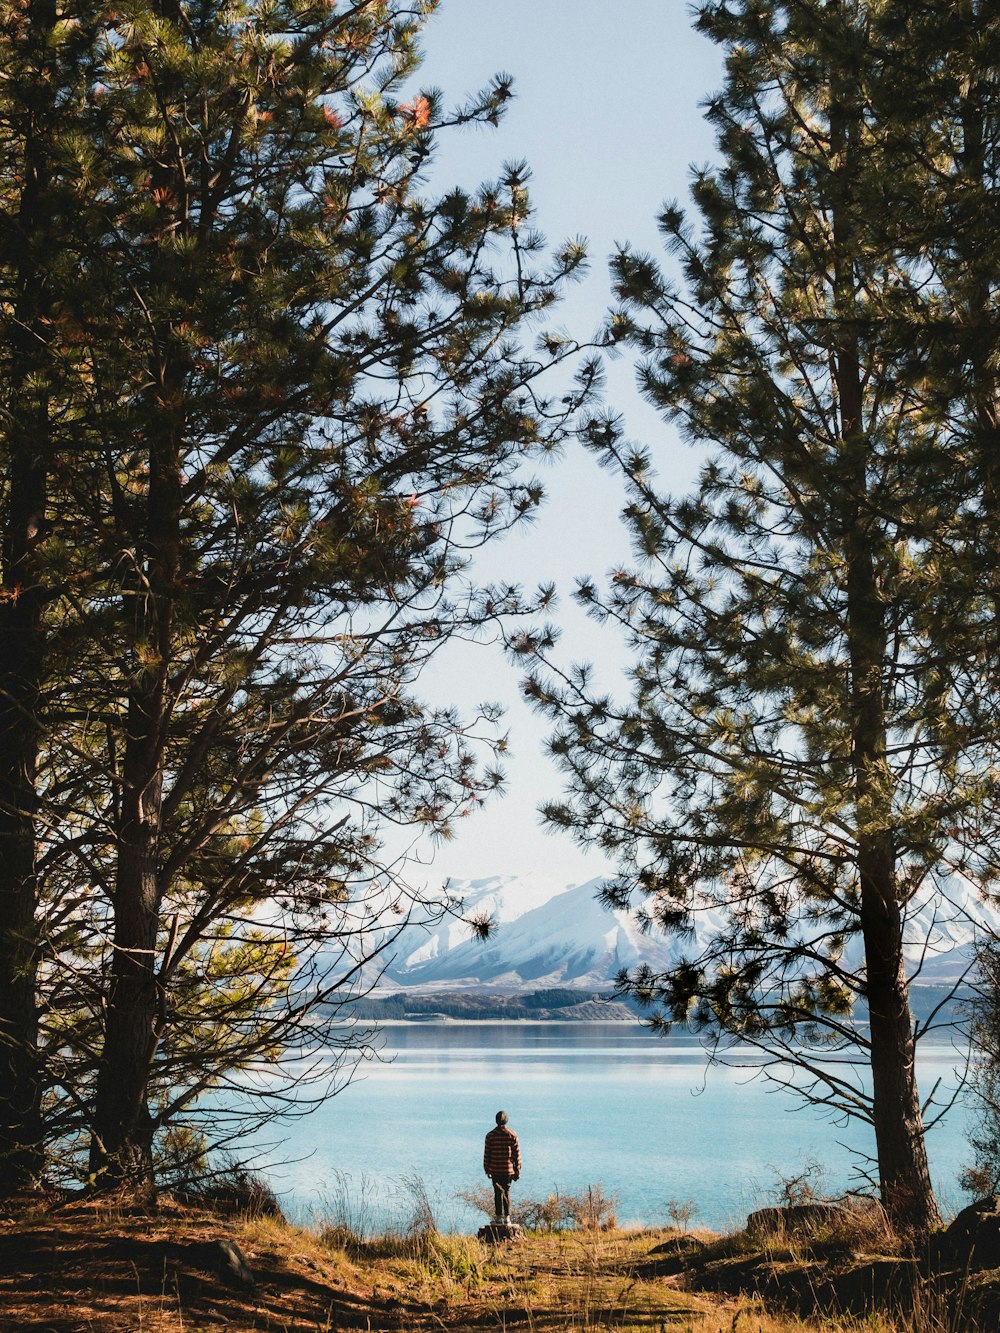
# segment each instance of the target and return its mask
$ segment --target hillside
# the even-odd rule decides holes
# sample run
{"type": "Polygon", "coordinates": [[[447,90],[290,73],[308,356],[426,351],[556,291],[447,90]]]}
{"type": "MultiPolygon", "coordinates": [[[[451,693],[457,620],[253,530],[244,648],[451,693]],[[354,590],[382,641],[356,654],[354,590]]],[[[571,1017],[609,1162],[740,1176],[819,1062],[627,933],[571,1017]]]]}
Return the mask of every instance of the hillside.
{"type": "Polygon", "coordinates": [[[577,1231],[532,1235],[516,1245],[484,1246],[473,1237],[439,1235],[433,1232],[360,1241],[337,1232],[305,1231],[270,1217],[223,1219],[206,1211],[183,1207],[168,1199],[154,1215],[132,1216],[96,1202],[32,1207],[21,1216],[0,1219],[0,1329],[59,1333],[331,1333],[336,1330],[478,1333],[485,1329],[530,1329],[534,1333],[564,1333],[568,1329],[613,1329],[620,1333],[670,1328],[675,1333],[711,1333],[745,1326],[759,1333],[836,1333],[839,1323],[766,1315],[753,1295],[706,1294],[683,1290],[677,1263],[663,1262],[663,1250],[671,1244],[671,1231],[577,1231]],[[249,1266],[252,1285],[223,1278],[212,1260],[220,1241],[235,1242],[249,1266]]]}
{"type": "Polygon", "coordinates": [[[851,1333],[863,1327],[889,1333],[982,1333],[995,1328],[1000,1306],[998,1275],[949,1251],[949,1237],[962,1227],[962,1218],[929,1245],[937,1259],[913,1257],[883,1230],[860,1227],[810,1237],[742,1231],[725,1238],[668,1228],[627,1231],[586,1228],[528,1233],[516,1242],[496,1245],[414,1224],[394,1235],[363,1239],[336,1227],[297,1228],[276,1215],[224,1216],[165,1197],[155,1212],[131,1214],[107,1201],[25,1200],[19,1211],[0,1218],[0,1329],[17,1333],[312,1333],[354,1329],[377,1333],[481,1333],[488,1329],[559,1333],[572,1329],[629,1333],[711,1333],[744,1329],[758,1333],[851,1333]],[[225,1252],[236,1264],[219,1263],[225,1252]]]}
{"type": "MultiPolygon", "coordinates": [[[[716,1333],[724,1313],[726,1328],[736,1308],[753,1302],[681,1293],[674,1282],[636,1272],[636,1266],[665,1233],[564,1234],[532,1237],[518,1246],[484,1247],[473,1237],[422,1234],[357,1241],[335,1230],[301,1230],[273,1217],[224,1218],[165,1199],[154,1215],[130,1216],[105,1203],[34,1204],[20,1215],[0,1219],[0,1329],[63,1333],[324,1333],[341,1330],[471,1333],[490,1328],[528,1328],[540,1333],[583,1327],[646,1328],[670,1327],[680,1333],[716,1333]],[[222,1277],[213,1258],[221,1241],[235,1242],[249,1266],[253,1286],[222,1277]]],[[[764,1333],[778,1333],[783,1324],[761,1324],[764,1333]]]]}
{"type": "MultiPolygon", "coordinates": [[[[620,999],[609,992],[597,993],[582,989],[564,988],[540,991],[501,991],[468,989],[423,991],[403,989],[387,994],[372,994],[355,1001],[350,1008],[354,1017],[363,1021],[394,1022],[424,1022],[447,1021],[472,1022],[637,1022],[645,1013],[635,1001],[620,999]]],[[[965,1006],[972,993],[967,986],[956,991],[948,984],[917,984],[911,988],[910,999],[914,1019],[926,1023],[933,1015],[936,1029],[947,1023],[963,1023],[965,1006]]],[[[859,1004],[855,1016],[860,1023],[866,1020],[865,1008],[859,1004]]],[[[684,1035],[682,1027],[672,1030],[675,1039],[684,1035]]]]}
{"type": "Polygon", "coordinates": [[[400,991],[390,995],[365,997],[352,1005],[352,1014],[361,1020],[394,1021],[478,1021],[635,1022],[636,1014],[631,1006],[608,995],[595,994],[584,990],[557,989],[509,994],[468,990],[420,992],[400,991]]]}

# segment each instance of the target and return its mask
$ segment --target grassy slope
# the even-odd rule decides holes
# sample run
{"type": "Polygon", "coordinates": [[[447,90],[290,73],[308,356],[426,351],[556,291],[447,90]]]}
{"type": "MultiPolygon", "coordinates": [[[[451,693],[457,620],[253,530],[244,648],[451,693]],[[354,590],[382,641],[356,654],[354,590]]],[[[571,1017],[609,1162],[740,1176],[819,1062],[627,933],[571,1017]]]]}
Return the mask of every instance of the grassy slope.
{"type": "Polygon", "coordinates": [[[806,1333],[819,1325],[764,1315],[753,1301],[684,1293],[650,1253],[670,1231],[575,1233],[532,1237],[494,1250],[469,1237],[429,1237],[421,1241],[380,1241],[349,1252],[308,1232],[271,1220],[226,1220],[167,1201],[154,1217],[130,1216],[93,1202],[31,1207],[0,1221],[0,1328],[5,1333],[31,1329],[38,1333],[223,1333],[308,1333],[332,1333],[332,1329],[475,1331],[524,1329],[532,1333],[614,1330],[618,1333],[732,1333],[806,1333]],[[238,1242],[256,1275],[257,1290],[248,1294],[227,1286],[204,1267],[204,1243],[225,1236],[238,1242]]]}

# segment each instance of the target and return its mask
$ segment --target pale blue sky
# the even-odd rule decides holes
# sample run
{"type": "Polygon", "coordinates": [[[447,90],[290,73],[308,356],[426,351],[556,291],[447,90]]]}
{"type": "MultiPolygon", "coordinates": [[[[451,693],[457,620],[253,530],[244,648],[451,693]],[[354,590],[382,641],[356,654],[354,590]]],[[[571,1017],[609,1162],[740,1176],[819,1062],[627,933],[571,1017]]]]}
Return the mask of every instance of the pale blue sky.
{"type": "MultiPolygon", "coordinates": [[[[714,145],[698,104],[722,82],[718,49],[694,32],[685,0],[445,0],[426,28],[421,86],[442,88],[447,102],[458,102],[501,70],[513,75],[515,98],[498,130],[476,129],[446,136],[435,169],[434,182],[468,186],[497,175],[506,160],[528,160],[537,224],[553,245],[578,234],[587,238],[592,267],[587,278],[571,292],[554,321],[582,341],[594,334],[609,302],[608,257],[619,242],[659,252],[655,220],[665,198],[686,198],[691,164],[709,160],[714,145]]],[[[543,832],[536,813],[539,802],[558,793],[559,777],[542,752],[546,725],[518,699],[518,672],[492,647],[451,650],[427,681],[423,693],[468,705],[486,697],[505,703],[510,739],[507,794],[462,824],[460,836],[437,850],[431,865],[414,879],[539,873],[563,882],[584,880],[607,869],[599,857],[584,854],[565,836],[543,832]]],[[[564,625],[566,657],[595,659],[611,669],[617,653],[568,602],[576,575],[603,573],[628,557],[628,537],[618,518],[622,490],[576,445],[542,473],[549,499],[534,525],[493,548],[487,569],[529,585],[553,579],[561,592],[557,619],[564,625]]],[[[687,488],[696,472],[692,452],[639,398],[628,358],[609,364],[607,399],[624,417],[628,434],[652,447],[661,482],[672,490],[687,488]]],[[[416,849],[424,861],[432,850],[423,842],[416,849]]]]}

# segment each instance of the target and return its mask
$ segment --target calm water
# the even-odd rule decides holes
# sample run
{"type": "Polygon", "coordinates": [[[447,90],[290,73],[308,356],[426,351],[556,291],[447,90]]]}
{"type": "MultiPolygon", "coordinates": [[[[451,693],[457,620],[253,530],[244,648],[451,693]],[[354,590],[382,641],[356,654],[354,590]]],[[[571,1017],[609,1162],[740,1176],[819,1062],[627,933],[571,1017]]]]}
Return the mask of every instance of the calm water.
{"type": "MultiPolygon", "coordinates": [[[[471,1230],[483,1220],[455,1194],[487,1183],[481,1171],[482,1138],[504,1107],[521,1139],[524,1160],[520,1198],[572,1192],[599,1181],[618,1196],[618,1218],[624,1222],[666,1222],[666,1201],[696,1199],[698,1223],[718,1228],[739,1223],[750,1209],[770,1202],[777,1178],[798,1174],[810,1160],[822,1165],[827,1192],[858,1185],[857,1156],[871,1146],[863,1125],[838,1126],[744,1071],[706,1066],[700,1046],[655,1037],[637,1024],[430,1024],[389,1026],[384,1031],[387,1062],[366,1065],[352,1084],[310,1116],[289,1125],[280,1152],[287,1164],[268,1173],[291,1212],[336,1214],[362,1231],[404,1224],[412,1201],[403,1178],[415,1174],[422,1178],[441,1229],[471,1230]]],[[[945,1208],[962,1204],[956,1180],[969,1155],[965,1140],[968,1112],[960,1104],[928,1137],[933,1176],[945,1208]]],[[[938,1078],[954,1087],[955,1050],[942,1046],[926,1050],[918,1069],[924,1097],[938,1078]]]]}

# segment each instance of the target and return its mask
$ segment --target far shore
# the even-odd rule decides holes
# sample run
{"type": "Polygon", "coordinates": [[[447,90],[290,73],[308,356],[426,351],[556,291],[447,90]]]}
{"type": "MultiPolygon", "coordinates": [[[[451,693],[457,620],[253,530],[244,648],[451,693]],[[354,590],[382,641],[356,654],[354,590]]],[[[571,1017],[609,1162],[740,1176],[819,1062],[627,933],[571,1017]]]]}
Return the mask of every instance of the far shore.
{"type": "Polygon", "coordinates": [[[632,1015],[620,1018],[589,1019],[505,1018],[494,1017],[481,1019],[455,1018],[444,1015],[429,1017],[377,1019],[380,1027],[399,1026],[403,1027],[450,1026],[465,1026],[479,1028],[490,1026],[542,1026],[546,1027],[559,1026],[573,1027],[588,1026],[599,1027],[642,1026],[642,1019],[632,1015]]]}

